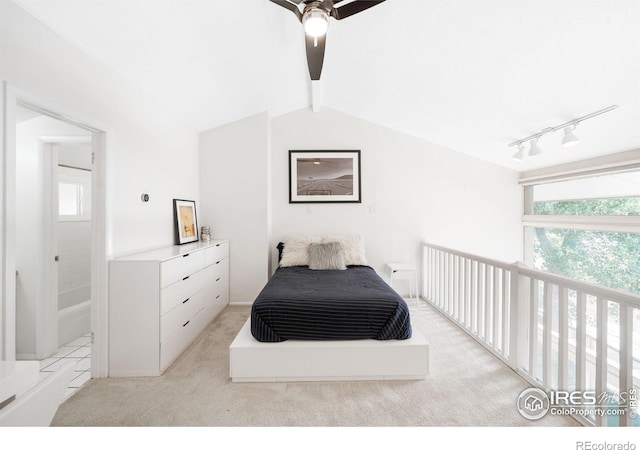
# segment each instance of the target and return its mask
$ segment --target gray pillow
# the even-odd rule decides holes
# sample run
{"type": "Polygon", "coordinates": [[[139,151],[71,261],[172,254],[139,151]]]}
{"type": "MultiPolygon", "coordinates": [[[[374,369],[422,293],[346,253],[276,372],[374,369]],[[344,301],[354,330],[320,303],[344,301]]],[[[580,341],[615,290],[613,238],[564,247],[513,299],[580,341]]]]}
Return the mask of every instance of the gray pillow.
{"type": "Polygon", "coordinates": [[[309,256],[309,268],[313,270],[347,270],[342,249],[342,244],[338,242],[329,242],[327,243],[316,243],[310,244],[308,248],[309,256]]]}

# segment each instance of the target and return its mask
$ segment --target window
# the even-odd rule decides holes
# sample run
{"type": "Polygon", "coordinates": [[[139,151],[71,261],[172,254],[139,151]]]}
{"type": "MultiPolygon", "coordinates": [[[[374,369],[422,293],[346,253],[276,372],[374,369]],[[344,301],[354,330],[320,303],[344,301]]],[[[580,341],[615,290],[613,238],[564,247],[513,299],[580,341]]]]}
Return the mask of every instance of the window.
{"type": "Polygon", "coordinates": [[[640,170],[635,170],[564,180],[552,183],[534,184],[526,187],[528,203],[525,207],[526,244],[527,262],[535,268],[568,277],[634,293],[640,295],[640,194],[640,170]]]}
{"type": "Polygon", "coordinates": [[[58,208],[59,220],[91,220],[91,172],[85,170],[59,166],[58,171],[58,208]]]}
{"type": "Polygon", "coordinates": [[[533,186],[533,214],[544,215],[566,215],[599,216],[640,215],[640,171],[612,174],[533,186]]]}

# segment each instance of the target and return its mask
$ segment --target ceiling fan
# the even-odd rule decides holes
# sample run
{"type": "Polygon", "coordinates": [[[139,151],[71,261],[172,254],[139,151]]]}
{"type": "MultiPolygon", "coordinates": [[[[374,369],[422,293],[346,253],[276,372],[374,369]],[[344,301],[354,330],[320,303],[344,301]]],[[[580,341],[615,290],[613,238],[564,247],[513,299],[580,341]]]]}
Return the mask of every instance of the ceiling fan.
{"type": "Polygon", "coordinates": [[[320,79],[323,64],[327,31],[329,23],[329,16],[339,21],[381,3],[385,0],[373,1],[363,1],[357,0],[343,3],[343,0],[269,0],[293,12],[303,25],[305,30],[305,37],[307,61],[311,79],[315,81],[320,79]]]}

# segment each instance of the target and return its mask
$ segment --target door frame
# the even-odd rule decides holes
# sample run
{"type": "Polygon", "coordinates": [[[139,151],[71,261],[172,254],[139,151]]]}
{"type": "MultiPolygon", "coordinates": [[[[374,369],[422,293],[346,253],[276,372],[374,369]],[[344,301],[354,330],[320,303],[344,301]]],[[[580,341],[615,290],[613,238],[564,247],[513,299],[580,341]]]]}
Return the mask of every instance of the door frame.
{"type": "Polygon", "coordinates": [[[90,120],[85,120],[81,115],[20,89],[4,80],[2,87],[2,165],[0,176],[0,197],[2,204],[2,219],[0,223],[0,244],[2,255],[0,266],[2,295],[0,310],[0,360],[14,361],[16,348],[16,330],[15,325],[16,303],[16,253],[15,205],[16,183],[15,170],[7,170],[16,166],[16,107],[22,106],[90,131],[92,135],[93,168],[92,173],[92,214],[91,321],[93,336],[91,371],[93,379],[108,376],[108,308],[107,295],[108,273],[106,231],[106,133],[99,128],[89,125],[90,120]]]}

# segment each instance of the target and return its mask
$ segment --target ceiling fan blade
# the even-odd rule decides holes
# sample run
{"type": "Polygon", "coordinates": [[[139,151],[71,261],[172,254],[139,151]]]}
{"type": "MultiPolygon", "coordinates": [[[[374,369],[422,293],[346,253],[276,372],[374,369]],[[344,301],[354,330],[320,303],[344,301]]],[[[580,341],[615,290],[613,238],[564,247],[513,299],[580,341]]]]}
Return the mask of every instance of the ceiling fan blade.
{"type": "MultiPolygon", "coordinates": [[[[373,1],[363,1],[357,0],[341,6],[336,6],[331,10],[331,14],[336,20],[340,20],[365,10],[377,5],[383,2],[385,0],[373,1]]],[[[334,4],[338,2],[334,2],[334,4]]]]}
{"type": "Polygon", "coordinates": [[[270,1],[283,7],[293,12],[301,22],[302,20],[302,14],[296,3],[300,3],[300,1],[291,0],[293,1],[282,0],[270,0],[270,1]]]}
{"type": "Polygon", "coordinates": [[[326,40],[326,35],[315,38],[305,34],[305,38],[307,58],[308,65],[310,76],[312,80],[319,80],[321,75],[324,57],[326,40]]]}

